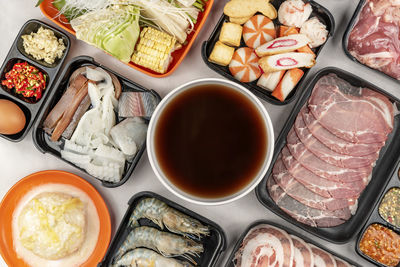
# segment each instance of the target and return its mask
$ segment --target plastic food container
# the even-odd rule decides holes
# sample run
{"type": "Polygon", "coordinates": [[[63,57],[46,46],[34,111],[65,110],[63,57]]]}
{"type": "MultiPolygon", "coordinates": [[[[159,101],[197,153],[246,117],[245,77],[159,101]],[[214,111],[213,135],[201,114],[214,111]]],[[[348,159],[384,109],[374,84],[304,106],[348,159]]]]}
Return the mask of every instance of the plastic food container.
{"type": "MultiPolygon", "coordinates": [[[[224,14],[221,17],[208,40],[203,43],[202,48],[202,57],[207,66],[224,77],[240,84],[248,89],[258,97],[270,103],[277,105],[286,105],[293,101],[300,90],[298,89],[303,87],[301,84],[305,79],[310,69],[302,68],[304,71],[304,75],[297,85],[283,102],[280,101],[271,95],[271,93],[258,86],[256,81],[249,83],[243,83],[235,79],[230,72],[228,66],[223,66],[207,61],[215,44],[219,39],[220,33],[224,22],[229,21],[229,17],[224,14]]],[[[329,32],[327,40],[323,45],[313,50],[318,57],[319,54],[331,36],[333,36],[335,28],[335,22],[331,13],[324,7],[314,1],[302,0],[305,2],[309,2],[313,9],[313,11],[310,17],[316,17],[327,26],[329,32]]],[[[273,0],[271,2],[278,11],[279,7],[285,0],[273,0]]],[[[273,20],[275,26],[281,25],[278,19],[273,20]]],[[[242,38],[240,47],[246,46],[242,38]]]]}
{"type": "MultiPolygon", "coordinates": [[[[173,73],[181,63],[189,51],[197,37],[203,26],[211,10],[214,0],[206,0],[205,3],[204,11],[200,13],[192,33],[188,35],[185,45],[180,49],[172,53],[173,60],[170,65],[166,73],[162,74],[153,71],[144,67],[134,64],[133,62],[125,63],[129,66],[137,70],[150,76],[158,78],[165,77],[173,73]]],[[[63,15],[59,16],[59,12],[53,5],[53,0],[45,0],[41,3],[40,8],[43,14],[49,19],[55,23],[60,27],[72,34],[75,35],[75,32],[68,21],[63,15]]]]}
{"type": "Polygon", "coordinates": [[[246,229],[241,235],[235,244],[235,245],[225,265],[225,267],[235,267],[234,260],[236,252],[238,251],[241,245],[243,240],[249,231],[255,227],[262,224],[267,224],[281,229],[285,231],[290,235],[293,235],[298,237],[302,239],[307,243],[309,243],[331,254],[336,257],[345,261],[354,266],[359,267],[361,266],[352,261],[330,250],[325,248],[321,245],[312,240],[311,239],[292,230],[279,224],[269,221],[265,220],[261,220],[253,223],[246,228],[246,229]]]}
{"type": "Polygon", "coordinates": [[[0,80],[5,80],[5,74],[12,69],[15,63],[26,62],[30,65],[35,67],[44,74],[47,75],[46,87],[41,98],[32,104],[24,100],[23,96],[18,96],[9,91],[5,86],[0,84],[0,99],[6,99],[12,101],[20,107],[24,113],[26,118],[26,124],[24,129],[19,133],[12,135],[0,135],[2,137],[10,141],[17,142],[21,141],[24,138],[35,121],[39,112],[43,106],[47,97],[53,90],[53,85],[56,79],[58,73],[70,49],[70,41],[67,35],[45,23],[34,19],[28,21],[23,25],[5,59],[0,71],[0,80]],[[22,36],[36,31],[41,27],[53,31],[55,35],[58,39],[62,38],[66,48],[61,59],[57,59],[54,63],[50,65],[42,60],[38,61],[24,51],[22,36]]]}
{"type": "MultiPolygon", "coordinates": [[[[215,223],[192,211],[155,193],[146,191],[138,193],[131,198],[128,203],[128,208],[109,247],[107,252],[102,262],[97,266],[102,267],[110,266],[115,255],[121,245],[125,240],[127,236],[132,229],[129,225],[129,219],[133,211],[140,200],[144,198],[155,198],[165,203],[169,206],[201,222],[202,224],[210,227],[210,236],[202,237],[200,241],[204,247],[204,252],[200,254],[200,257],[194,257],[197,264],[197,266],[208,267],[212,267],[216,265],[221,254],[226,248],[226,238],[222,229],[215,223]]],[[[140,226],[148,226],[160,229],[156,224],[147,219],[141,219],[139,222],[140,226]]],[[[177,259],[186,260],[181,257],[176,257],[177,259]]],[[[165,228],[164,231],[168,232],[165,228]]]]}
{"type": "MultiPolygon", "coordinates": [[[[59,78],[56,82],[55,87],[58,89],[52,91],[46,104],[39,114],[39,118],[35,124],[32,132],[34,143],[37,149],[43,153],[49,153],[54,156],[85,172],[86,171],[61,158],[60,152],[64,143],[64,138],[62,138],[57,142],[52,142],[49,135],[43,130],[42,125],[48,114],[62,96],[67,87],[69,78],[73,71],[82,66],[86,66],[90,65],[100,67],[117,76],[122,86],[122,92],[129,91],[143,92],[146,91],[152,94],[159,100],[161,100],[160,96],[153,90],[148,90],[141,86],[123,77],[115,72],[100,64],[95,62],[93,58],[86,56],[81,56],[72,59],[65,67],[59,78]]],[[[94,178],[102,182],[102,185],[106,187],[116,187],[122,185],[129,179],[145,150],[145,143],[136,154],[133,159],[125,164],[124,174],[120,182],[114,183],[104,181],[92,176],[94,178]]]]}
{"type": "Polygon", "coordinates": [[[400,81],[390,76],[379,70],[370,67],[360,62],[352,55],[350,53],[348,49],[348,43],[349,37],[354,27],[358,21],[359,17],[359,16],[367,1],[368,0],[360,0],[358,5],[348,25],[343,37],[342,42],[343,49],[345,53],[351,60],[360,64],[381,74],[394,80],[395,81],[400,82],[400,81]]]}
{"type": "Polygon", "coordinates": [[[371,214],[362,230],[360,235],[358,237],[356,244],[356,250],[359,255],[370,261],[378,266],[386,267],[387,266],[371,258],[362,252],[359,247],[360,242],[364,234],[368,227],[372,224],[379,224],[391,230],[400,235],[400,227],[396,227],[395,225],[390,223],[383,218],[379,212],[379,208],[384,198],[389,191],[394,188],[400,188],[400,178],[398,173],[400,165],[400,154],[398,151],[397,155],[399,158],[398,162],[394,165],[394,169],[392,166],[392,173],[388,177],[389,181],[386,184],[384,190],[378,198],[373,209],[371,214]]]}
{"type": "Polygon", "coordinates": [[[319,237],[334,243],[344,243],[350,240],[354,235],[358,234],[372,212],[371,208],[377,203],[389,180],[399,158],[400,144],[400,139],[396,137],[400,135],[400,116],[396,115],[394,119],[394,128],[387,140],[385,146],[381,149],[380,154],[372,173],[372,179],[359,198],[357,212],[346,222],[339,226],[328,228],[321,228],[311,227],[295,220],[278,207],[269,195],[266,185],[278,156],[281,150],[286,144],[286,138],[301,108],[309,98],[316,83],[322,76],[332,73],[356,86],[365,87],[379,92],[386,96],[400,108],[400,100],[382,90],[378,87],[348,72],[332,67],[328,67],[318,72],[313,79],[303,91],[300,97],[277,139],[275,145],[275,151],[271,166],[263,180],[256,189],[256,193],[259,200],[264,206],[283,218],[301,228],[319,237]]]}

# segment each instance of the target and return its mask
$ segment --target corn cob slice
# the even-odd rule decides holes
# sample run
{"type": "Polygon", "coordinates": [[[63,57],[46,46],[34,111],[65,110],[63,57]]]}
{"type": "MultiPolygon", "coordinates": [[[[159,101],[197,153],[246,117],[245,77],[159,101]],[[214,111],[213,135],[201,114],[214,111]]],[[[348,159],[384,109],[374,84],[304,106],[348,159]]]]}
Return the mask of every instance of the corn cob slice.
{"type": "Polygon", "coordinates": [[[172,60],[171,54],[175,47],[176,43],[176,38],[166,33],[160,31],[156,29],[149,27],[145,27],[140,34],[140,39],[132,56],[132,61],[136,64],[150,69],[156,72],[161,73],[165,73],[167,70],[169,65],[172,60]]]}

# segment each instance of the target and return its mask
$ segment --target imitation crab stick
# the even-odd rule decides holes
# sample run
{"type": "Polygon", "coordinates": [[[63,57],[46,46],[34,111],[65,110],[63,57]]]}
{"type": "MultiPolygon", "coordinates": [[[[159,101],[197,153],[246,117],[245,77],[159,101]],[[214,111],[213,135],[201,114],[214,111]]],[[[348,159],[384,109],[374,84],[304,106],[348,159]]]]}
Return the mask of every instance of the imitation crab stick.
{"type": "Polygon", "coordinates": [[[272,72],[262,74],[257,83],[257,86],[259,86],[271,92],[275,89],[281,80],[285,72],[283,69],[282,71],[272,72]]]}
{"type": "Polygon", "coordinates": [[[261,76],[261,71],[259,67],[258,61],[259,59],[252,48],[245,47],[244,48],[240,48],[236,50],[229,65],[229,69],[232,75],[238,80],[242,82],[251,82],[257,79],[261,76]]]}
{"type": "Polygon", "coordinates": [[[264,44],[258,47],[255,51],[258,56],[264,56],[277,54],[294,51],[306,45],[310,42],[309,38],[305,35],[301,34],[296,34],[288,36],[280,37],[264,44]]]}
{"type": "Polygon", "coordinates": [[[299,68],[303,67],[310,68],[315,65],[315,57],[312,55],[307,53],[289,52],[291,53],[286,53],[269,56],[264,57],[259,60],[259,64],[264,72],[271,72],[290,69],[299,68]]]}
{"type": "MultiPolygon", "coordinates": [[[[299,32],[299,30],[297,28],[293,27],[283,26],[282,24],[279,29],[279,35],[280,37],[287,36],[300,33],[299,32]]],[[[315,54],[309,46],[310,45],[306,45],[302,47],[297,49],[297,52],[307,53],[311,54],[315,56],[315,54]]]]}
{"type": "Polygon", "coordinates": [[[302,77],[304,73],[301,69],[296,68],[288,71],[286,73],[278,85],[274,90],[271,95],[283,102],[289,94],[295,87],[302,77]]]}
{"type": "Polygon", "coordinates": [[[267,42],[272,40],[276,37],[276,33],[274,23],[268,18],[262,15],[255,15],[243,25],[243,38],[247,46],[251,48],[255,48],[267,42]]]}

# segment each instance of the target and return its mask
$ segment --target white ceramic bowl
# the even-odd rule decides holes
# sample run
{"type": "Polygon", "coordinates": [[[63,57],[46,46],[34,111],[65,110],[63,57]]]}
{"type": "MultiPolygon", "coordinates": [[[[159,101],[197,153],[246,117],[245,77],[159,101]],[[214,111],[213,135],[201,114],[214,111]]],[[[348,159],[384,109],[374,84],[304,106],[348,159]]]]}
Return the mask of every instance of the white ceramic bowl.
{"type": "Polygon", "coordinates": [[[169,93],[159,104],[153,114],[149,126],[147,137],[147,152],[153,170],[160,181],[167,189],[177,196],[187,201],[198,204],[205,205],[218,205],[232,202],[244,196],[254,189],[261,181],[264,177],[270,165],[272,159],[274,148],[274,134],[272,122],[267,111],[258,98],[245,88],[232,81],[221,79],[207,78],[189,82],[180,86],[169,93]],[[267,139],[268,145],[267,150],[267,154],[263,163],[262,167],[254,178],[244,187],[242,189],[231,195],[220,198],[203,198],[192,195],[182,190],[176,186],[169,180],[160,167],[157,161],[154,144],[154,141],[156,126],[159,119],[166,106],[178,95],[184,91],[205,84],[216,84],[225,86],[233,89],[241,93],[253,102],[262,115],[265,125],[267,133],[267,139]]]}

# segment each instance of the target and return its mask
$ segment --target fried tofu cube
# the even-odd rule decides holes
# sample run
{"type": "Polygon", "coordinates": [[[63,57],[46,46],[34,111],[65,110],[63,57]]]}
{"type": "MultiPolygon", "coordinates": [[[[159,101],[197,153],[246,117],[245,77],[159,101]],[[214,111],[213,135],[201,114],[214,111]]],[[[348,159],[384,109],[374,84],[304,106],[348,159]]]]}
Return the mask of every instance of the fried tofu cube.
{"type": "Polygon", "coordinates": [[[222,42],[227,45],[236,47],[240,46],[241,39],[243,28],[242,26],[234,23],[229,22],[225,22],[222,27],[219,39],[222,42]]]}
{"type": "Polygon", "coordinates": [[[226,45],[220,41],[217,41],[210,55],[208,60],[219,65],[226,66],[229,64],[233,56],[235,49],[232,47],[226,45]]]}

